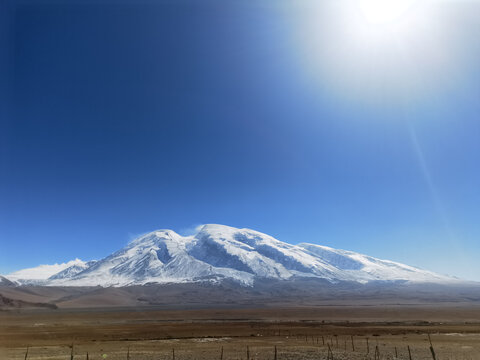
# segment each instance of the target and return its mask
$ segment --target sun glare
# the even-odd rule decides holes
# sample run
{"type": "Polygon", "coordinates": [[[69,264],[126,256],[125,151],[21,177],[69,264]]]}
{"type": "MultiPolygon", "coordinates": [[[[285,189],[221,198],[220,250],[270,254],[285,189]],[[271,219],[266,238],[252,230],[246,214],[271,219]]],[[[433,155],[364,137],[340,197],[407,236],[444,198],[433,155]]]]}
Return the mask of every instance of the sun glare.
{"type": "Polygon", "coordinates": [[[384,24],[393,22],[401,18],[409,9],[412,5],[414,1],[412,0],[362,0],[358,3],[364,15],[368,22],[375,24],[384,24]]]}
{"type": "Polygon", "coordinates": [[[389,103],[399,104],[409,99],[416,101],[420,98],[427,97],[456,80],[453,61],[457,53],[451,30],[451,22],[446,22],[447,16],[439,1],[421,0],[335,0],[320,2],[311,0],[298,18],[303,20],[295,29],[296,35],[295,42],[299,49],[303,68],[309,81],[318,84],[318,89],[325,91],[332,96],[370,104],[389,103]]]}

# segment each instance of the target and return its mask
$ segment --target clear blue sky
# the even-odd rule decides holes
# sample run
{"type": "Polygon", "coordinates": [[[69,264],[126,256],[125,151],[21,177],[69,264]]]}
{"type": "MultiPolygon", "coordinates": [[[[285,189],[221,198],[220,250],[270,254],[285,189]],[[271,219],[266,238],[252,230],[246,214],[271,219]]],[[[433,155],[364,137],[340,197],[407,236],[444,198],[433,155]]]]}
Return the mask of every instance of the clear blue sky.
{"type": "Polygon", "coordinates": [[[349,8],[353,2],[343,1],[343,11],[329,2],[259,1],[208,0],[108,1],[3,1],[0,7],[0,274],[44,263],[64,262],[76,257],[86,260],[101,258],[125,245],[134,235],[165,227],[182,233],[201,223],[217,223],[259,230],[291,243],[310,242],[356,251],[470,279],[480,280],[480,36],[479,2],[443,2],[407,33],[400,29],[396,39],[386,36],[383,26],[375,24],[363,38],[354,38],[359,31],[342,27],[341,15],[352,25],[362,17],[349,8]]]}

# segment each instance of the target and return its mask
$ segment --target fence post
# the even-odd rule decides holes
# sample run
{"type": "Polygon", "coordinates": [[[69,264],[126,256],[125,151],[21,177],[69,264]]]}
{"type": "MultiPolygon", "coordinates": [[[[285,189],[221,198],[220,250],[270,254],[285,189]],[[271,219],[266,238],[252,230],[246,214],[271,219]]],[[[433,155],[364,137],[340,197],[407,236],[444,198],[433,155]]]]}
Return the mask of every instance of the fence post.
{"type": "Polygon", "coordinates": [[[430,334],[428,334],[428,338],[430,343],[430,349],[432,356],[433,360],[436,360],[436,357],[434,349],[432,343],[431,339],[430,334]]]}
{"type": "Polygon", "coordinates": [[[27,349],[25,354],[25,358],[23,359],[27,360],[28,355],[29,351],[29,347],[27,345],[27,349]]]}
{"type": "Polygon", "coordinates": [[[409,345],[407,345],[409,357],[409,360],[413,360],[412,359],[411,353],[409,345]]]}
{"type": "Polygon", "coordinates": [[[353,336],[351,336],[352,350],[354,353],[355,351],[354,340],[353,336]]]}
{"type": "Polygon", "coordinates": [[[327,360],[334,360],[333,353],[331,349],[330,344],[327,343],[328,347],[328,351],[327,360]]]}

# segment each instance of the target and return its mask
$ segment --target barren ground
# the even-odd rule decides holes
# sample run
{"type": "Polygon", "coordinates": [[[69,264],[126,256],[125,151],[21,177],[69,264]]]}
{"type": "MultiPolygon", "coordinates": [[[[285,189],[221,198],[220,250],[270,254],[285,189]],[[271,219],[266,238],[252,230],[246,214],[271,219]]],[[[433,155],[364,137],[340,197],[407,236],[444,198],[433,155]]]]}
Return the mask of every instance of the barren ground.
{"type": "Polygon", "coordinates": [[[108,359],[126,359],[129,350],[131,359],[173,359],[175,352],[175,359],[221,359],[223,346],[223,359],[247,359],[247,345],[250,359],[274,359],[276,346],[278,359],[327,359],[329,345],[335,359],[374,359],[377,348],[381,359],[393,359],[396,351],[399,359],[409,359],[408,346],[413,359],[432,359],[429,347],[428,334],[430,334],[437,359],[480,359],[480,305],[449,303],[439,305],[347,305],[339,306],[329,305],[302,307],[239,309],[217,308],[191,310],[145,309],[101,309],[25,310],[0,311],[0,359],[25,359],[25,349],[29,346],[28,359],[70,359],[72,343],[74,359],[86,359],[87,351],[90,359],[101,359],[104,353],[108,359]]]}

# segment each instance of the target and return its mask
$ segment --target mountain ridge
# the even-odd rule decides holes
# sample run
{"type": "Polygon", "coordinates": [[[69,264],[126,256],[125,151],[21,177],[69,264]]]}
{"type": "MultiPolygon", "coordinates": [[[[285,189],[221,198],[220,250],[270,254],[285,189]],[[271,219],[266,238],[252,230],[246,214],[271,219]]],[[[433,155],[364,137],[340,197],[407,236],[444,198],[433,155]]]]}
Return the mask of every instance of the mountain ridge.
{"type": "Polygon", "coordinates": [[[85,262],[78,259],[63,264],[45,265],[35,268],[21,270],[5,276],[9,280],[22,285],[28,284],[54,286],[112,286],[116,287],[157,283],[219,282],[226,279],[233,280],[245,286],[253,286],[255,282],[261,279],[270,279],[288,281],[303,278],[323,279],[331,283],[344,282],[366,283],[371,282],[415,282],[438,283],[458,282],[458,279],[387,260],[383,260],[350,251],[334,249],[326,246],[304,243],[294,245],[282,242],[266,234],[250,229],[240,229],[223,225],[208,224],[202,226],[194,235],[182,236],[169,229],[157,230],[138,237],[121,249],[102,259],[85,262]]]}

